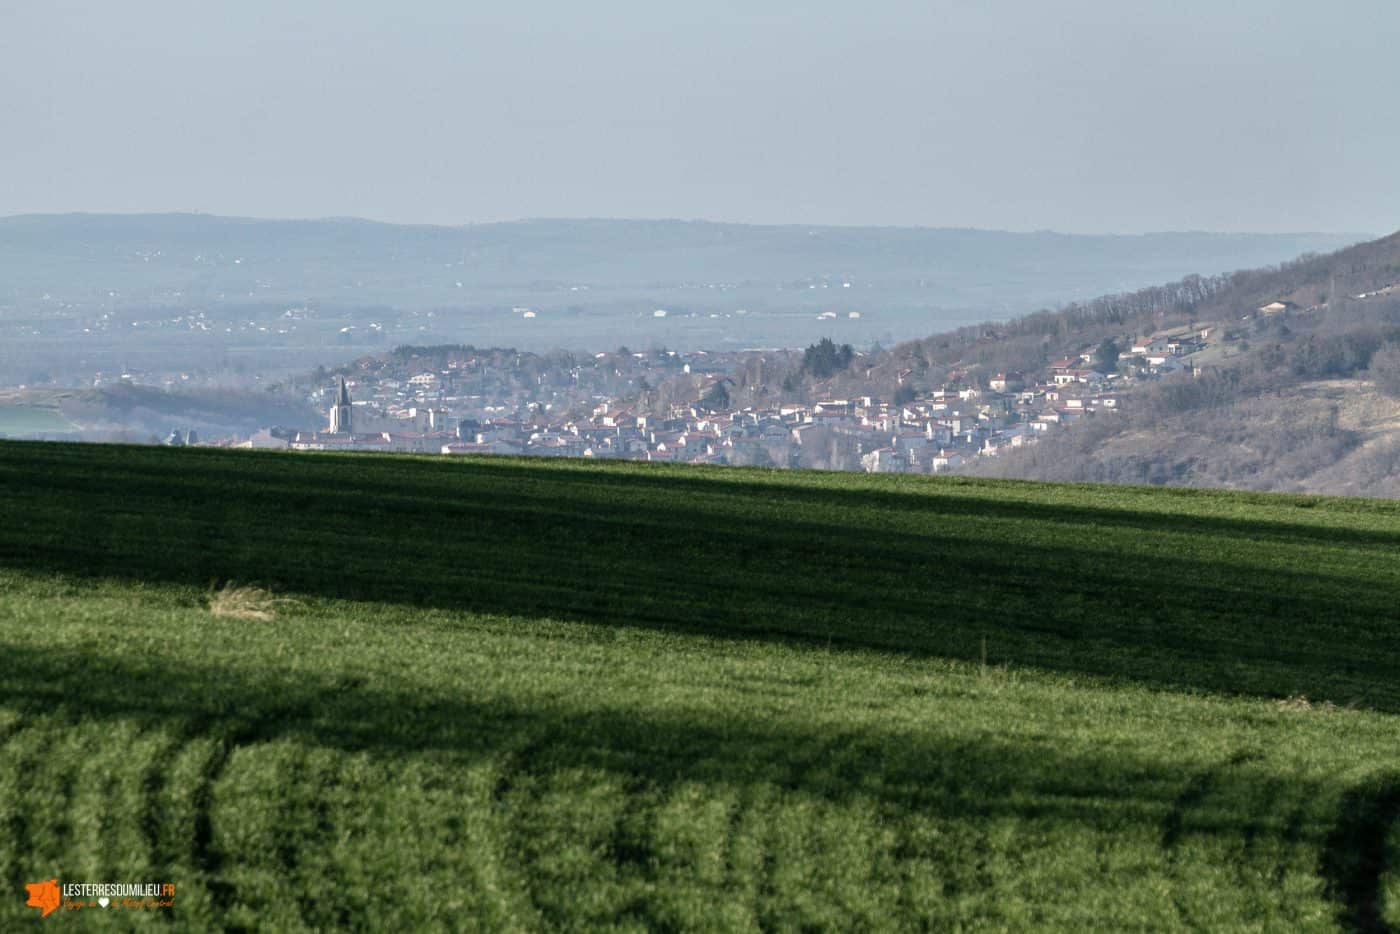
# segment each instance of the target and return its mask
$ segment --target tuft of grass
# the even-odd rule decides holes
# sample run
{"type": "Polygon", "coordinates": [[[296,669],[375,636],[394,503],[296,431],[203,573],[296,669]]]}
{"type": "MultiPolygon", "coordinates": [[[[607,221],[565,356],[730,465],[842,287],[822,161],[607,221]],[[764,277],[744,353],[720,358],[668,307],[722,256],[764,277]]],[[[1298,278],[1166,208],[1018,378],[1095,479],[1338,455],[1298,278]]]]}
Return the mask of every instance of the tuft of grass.
{"type": "Polygon", "coordinates": [[[1298,694],[1276,701],[1276,706],[1281,710],[1291,712],[1331,712],[1337,710],[1338,706],[1329,701],[1313,702],[1306,695],[1298,694]]]}
{"type": "Polygon", "coordinates": [[[275,619],[279,608],[296,602],[286,598],[276,597],[266,590],[255,586],[239,585],[231,581],[219,588],[211,588],[208,597],[208,610],[214,617],[268,621],[275,619]]]}

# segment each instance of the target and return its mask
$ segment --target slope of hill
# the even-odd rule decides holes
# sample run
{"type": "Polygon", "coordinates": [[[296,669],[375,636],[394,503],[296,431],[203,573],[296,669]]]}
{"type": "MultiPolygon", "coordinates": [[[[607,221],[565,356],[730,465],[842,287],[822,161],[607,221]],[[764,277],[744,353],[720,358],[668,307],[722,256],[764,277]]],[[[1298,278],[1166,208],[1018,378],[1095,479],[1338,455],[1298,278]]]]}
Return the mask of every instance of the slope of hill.
{"type": "MultiPolygon", "coordinates": [[[[0,675],[0,869],[14,888],[39,879],[154,879],[178,884],[172,919],[186,928],[469,927],[757,928],[950,927],[1383,929],[1400,923],[1400,628],[1394,624],[1400,505],[1355,500],[566,462],[269,455],[208,450],[0,443],[0,632],[7,660],[0,675]],[[209,583],[234,579],[279,593],[275,619],[216,617],[206,608],[209,583]]],[[[10,927],[34,912],[13,899],[0,909],[10,927]]]]}
{"type": "Polygon", "coordinates": [[[1096,299],[999,323],[968,327],[895,346],[858,372],[821,384],[826,397],[847,398],[944,387],[986,389],[993,374],[1013,371],[1045,386],[1051,379],[1051,362],[1066,357],[1120,370],[1104,384],[1055,386],[1024,403],[1047,413],[1076,398],[1109,395],[1121,402],[1114,413],[1050,434],[1038,444],[970,462],[973,475],[1002,478],[1181,485],[1332,494],[1396,495],[1400,451],[1400,249],[1400,233],[1324,255],[1306,257],[1277,266],[1208,277],[1192,276],[1172,283],[1096,299]],[[1169,361],[1183,372],[1161,377],[1143,354],[1133,355],[1128,348],[1168,341],[1188,336],[1186,355],[1169,361]]]}
{"type": "Polygon", "coordinates": [[[138,443],[165,436],[175,429],[185,432],[193,430],[201,437],[248,433],[269,425],[315,425],[321,420],[320,413],[308,408],[306,401],[275,392],[221,388],[159,388],[118,382],[96,389],[44,390],[0,390],[0,436],[92,441],[126,440],[138,443]]]}

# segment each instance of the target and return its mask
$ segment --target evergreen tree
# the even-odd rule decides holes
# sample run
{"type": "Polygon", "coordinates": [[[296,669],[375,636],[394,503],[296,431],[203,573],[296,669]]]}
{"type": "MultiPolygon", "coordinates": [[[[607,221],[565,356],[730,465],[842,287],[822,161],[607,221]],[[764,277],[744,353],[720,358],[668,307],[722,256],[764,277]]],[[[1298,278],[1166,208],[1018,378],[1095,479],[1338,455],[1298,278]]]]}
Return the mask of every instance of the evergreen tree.
{"type": "Polygon", "coordinates": [[[854,349],[848,344],[838,346],[829,338],[825,338],[805,349],[801,368],[803,372],[809,374],[817,379],[827,379],[836,373],[849,367],[854,356],[854,349]]]}

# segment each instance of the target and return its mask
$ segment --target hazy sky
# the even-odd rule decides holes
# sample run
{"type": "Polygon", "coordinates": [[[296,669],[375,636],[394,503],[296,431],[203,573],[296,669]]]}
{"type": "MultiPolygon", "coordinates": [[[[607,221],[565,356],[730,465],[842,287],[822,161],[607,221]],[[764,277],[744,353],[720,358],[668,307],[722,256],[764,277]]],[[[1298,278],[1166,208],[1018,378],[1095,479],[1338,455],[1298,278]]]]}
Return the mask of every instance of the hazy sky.
{"type": "Polygon", "coordinates": [[[878,224],[1132,232],[1172,229],[1387,232],[1400,226],[1400,4],[1390,0],[1272,0],[864,2],[460,0],[169,0],[0,0],[0,214],[70,211],[188,211],[276,217],[344,216],[447,224],[544,216],[673,217],[772,223],[878,224]]]}

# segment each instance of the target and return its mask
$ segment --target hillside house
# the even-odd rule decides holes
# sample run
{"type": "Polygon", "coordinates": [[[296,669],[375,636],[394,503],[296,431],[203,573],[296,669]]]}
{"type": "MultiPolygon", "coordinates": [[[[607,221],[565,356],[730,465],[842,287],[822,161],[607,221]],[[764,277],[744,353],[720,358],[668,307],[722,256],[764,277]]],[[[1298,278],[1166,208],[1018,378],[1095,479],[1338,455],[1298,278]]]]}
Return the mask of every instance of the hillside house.
{"type": "Polygon", "coordinates": [[[1159,376],[1168,375],[1179,372],[1191,372],[1191,364],[1178,357],[1168,355],[1164,357],[1157,358],[1158,362],[1154,362],[1149,358],[1150,371],[1159,376]]]}
{"type": "Polygon", "coordinates": [[[1169,352],[1169,339],[1163,336],[1137,338],[1132,344],[1128,356],[1143,356],[1151,354],[1165,354],[1169,352]]]}
{"type": "Polygon", "coordinates": [[[821,426],[854,425],[856,421],[854,416],[848,409],[823,409],[819,408],[810,415],[810,423],[821,426]]]}
{"type": "Polygon", "coordinates": [[[897,453],[902,455],[910,461],[918,459],[930,444],[930,440],[924,433],[906,432],[892,437],[891,446],[897,453]]]}
{"type": "Polygon", "coordinates": [[[992,391],[1000,393],[1010,393],[1020,391],[1025,385],[1024,377],[1018,372],[996,373],[989,382],[989,387],[992,391]]]}
{"type": "Polygon", "coordinates": [[[1072,383],[1095,384],[1100,383],[1105,379],[1104,374],[1094,370],[1078,368],[1070,368],[1066,369],[1057,369],[1054,374],[1055,385],[1067,385],[1072,383]]]}
{"type": "Polygon", "coordinates": [[[873,473],[903,473],[908,471],[909,464],[907,457],[891,448],[880,448],[861,456],[861,463],[866,472],[873,473]]]}
{"type": "Polygon", "coordinates": [[[935,473],[958,469],[964,465],[966,459],[960,452],[941,449],[930,460],[931,469],[935,473]]]}
{"type": "Polygon", "coordinates": [[[930,420],[927,424],[925,430],[925,437],[934,444],[945,445],[951,442],[954,432],[951,427],[938,421],[930,420]]]}

